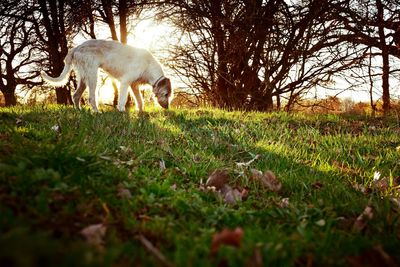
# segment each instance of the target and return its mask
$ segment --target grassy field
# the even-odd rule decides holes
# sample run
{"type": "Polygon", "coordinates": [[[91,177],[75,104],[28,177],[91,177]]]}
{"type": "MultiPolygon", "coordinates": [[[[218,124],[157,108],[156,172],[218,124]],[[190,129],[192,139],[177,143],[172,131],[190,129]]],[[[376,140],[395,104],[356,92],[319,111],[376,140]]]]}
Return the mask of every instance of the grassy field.
{"type": "Polygon", "coordinates": [[[144,114],[109,111],[97,114],[65,107],[0,108],[0,266],[324,266],[397,266],[400,262],[399,180],[400,172],[400,125],[396,117],[386,119],[355,116],[228,112],[215,109],[181,110],[162,111],[154,108],[144,114]],[[230,190],[236,196],[229,201],[224,193],[206,186],[207,179],[216,169],[225,172],[230,190]],[[283,187],[272,191],[261,182],[267,171],[273,172],[283,187]]]}

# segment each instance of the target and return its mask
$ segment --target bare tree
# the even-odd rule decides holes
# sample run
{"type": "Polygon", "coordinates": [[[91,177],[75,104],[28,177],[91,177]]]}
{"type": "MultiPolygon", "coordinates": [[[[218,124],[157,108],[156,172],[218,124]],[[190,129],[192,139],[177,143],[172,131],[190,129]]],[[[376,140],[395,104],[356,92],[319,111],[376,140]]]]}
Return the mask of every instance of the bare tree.
{"type": "MultiPolygon", "coordinates": [[[[162,11],[173,23],[176,27],[184,31],[183,36],[170,51],[173,56],[170,65],[177,73],[188,77],[187,82],[195,87],[200,92],[205,94],[211,104],[228,109],[245,109],[268,110],[273,108],[273,97],[277,98],[277,107],[282,97],[287,99],[287,110],[301,96],[317,85],[329,82],[334,73],[348,68],[361,59],[355,51],[342,46],[345,40],[339,39],[340,27],[336,21],[330,20],[332,0],[316,0],[289,2],[280,0],[258,1],[233,0],[227,1],[190,1],[180,0],[170,2],[167,6],[171,7],[171,12],[162,11]]],[[[341,4],[341,0],[334,3],[341,4]]]]}
{"type": "Polygon", "coordinates": [[[11,106],[17,104],[16,90],[19,85],[31,86],[40,84],[37,78],[39,75],[36,66],[42,60],[38,57],[39,49],[33,37],[34,27],[32,23],[13,17],[6,17],[5,15],[9,9],[8,2],[3,2],[1,6],[0,15],[0,90],[3,94],[5,99],[5,106],[11,106]]]}
{"type": "MultiPolygon", "coordinates": [[[[36,31],[36,35],[42,44],[46,47],[45,51],[48,57],[48,62],[49,72],[54,76],[59,76],[63,70],[64,64],[64,59],[68,52],[68,43],[76,33],[74,25],[69,20],[73,11],[66,0],[38,0],[36,4],[32,6],[32,21],[37,24],[36,31]]],[[[71,93],[71,89],[67,86],[56,89],[56,93],[57,103],[62,104],[72,104],[71,93]]]]}
{"type": "Polygon", "coordinates": [[[334,19],[341,22],[345,31],[341,38],[354,44],[380,51],[380,53],[368,53],[372,57],[380,56],[382,60],[382,75],[381,73],[383,110],[386,114],[390,109],[390,85],[389,81],[390,73],[390,57],[400,58],[400,0],[352,0],[343,5],[337,5],[332,10],[335,15],[334,19]]]}

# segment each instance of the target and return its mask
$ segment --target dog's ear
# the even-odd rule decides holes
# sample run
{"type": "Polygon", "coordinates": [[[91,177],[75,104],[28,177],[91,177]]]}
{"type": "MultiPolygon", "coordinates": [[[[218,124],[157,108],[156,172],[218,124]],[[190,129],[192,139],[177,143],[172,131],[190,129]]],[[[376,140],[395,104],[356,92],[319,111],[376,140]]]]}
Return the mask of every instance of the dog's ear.
{"type": "Polygon", "coordinates": [[[171,83],[169,78],[165,78],[160,82],[160,86],[171,86],[171,83]]]}
{"type": "Polygon", "coordinates": [[[163,79],[160,83],[160,85],[161,87],[165,87],[167,89],[168,93],[171,93],[172,89],[171,86],[171,82],[169,78],[167,78],[163,79]]]}

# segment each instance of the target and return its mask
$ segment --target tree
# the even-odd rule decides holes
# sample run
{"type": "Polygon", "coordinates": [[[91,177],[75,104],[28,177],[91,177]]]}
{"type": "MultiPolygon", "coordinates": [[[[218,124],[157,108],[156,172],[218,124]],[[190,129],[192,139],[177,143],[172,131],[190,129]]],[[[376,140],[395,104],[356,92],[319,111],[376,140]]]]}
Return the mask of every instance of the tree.
{"type": "MultiPolygon", "coordinates": [[[[36,28],[36,35],[45,46],[48,57],[50,73],[54,76],[59,76],[63,70],[64,64],[64,59],[68,52],[68,40],[71,40],[75,33],[73,25],[68,24],[68,19],[73,11],[64,0],[38,0],[38,5],[33,5],[33,17],[37,13],[41,18],[35,22],[39,24],[36,28]]],[[[62,104],[72,104],[71,93],[71,89],[67,86],[56,88],[56,93],[57,103],[62,104]]]]}
{"type": "Polygon", "coordinates": [[[380,51],[380,53],[369,53],[368,56],[373,57],[380,56],[382,60],[382,72],[381,76],[382,86],[382,97],[384,114],[390,110],[390,89],[389,85],[390,69],[390,55],[400,59],[400,1],[396,0],[352,0],[343,5],[336,5],[332,14],[335,14],[334,19],[341,22],[345,31],[341,38],[354,44],[380,51]]]}
{"type": "Polygon", "coordinates": [[[170,51],[173,55],[170,66],[179,74],[188,77],[187,82],[193,84],[199,92],[205,94],[210,103],[216,106],[229,109],[242,109],[271,110],[273,106],[273,97],[276,97],[278,107],[282,96],[288,99],[288,109],[298,97],[319,84],[329,82],[334,72],[344,70],[360,59],[355,52],[340,46],[344,41],[339,39],[335,21],[327,21],[331,11],[331,1],[301,1],[289,4],[282,0],[242,0],[190,1],[170,1],[171,13],[164,12],[164,17],[169,17],[174,25],[183,31],[184,37],[170,51]]]}
{"type": "Polygon", "coordinates": [[[18,85],[33,86],[41,83],[36,79],[39,75],[39,73],[36,69],[36,65],[40,62],[40,57],[38,57],[39,49],[33,37],[34,29],[33,24],[14,17],[10,17],[6,18],[5,14],[9,11],[7,3],[3,2],[0,8],[0,64],[0,90],[4,96],[6,106],[12,106],[17,104],[16,89],[18,85]]]}

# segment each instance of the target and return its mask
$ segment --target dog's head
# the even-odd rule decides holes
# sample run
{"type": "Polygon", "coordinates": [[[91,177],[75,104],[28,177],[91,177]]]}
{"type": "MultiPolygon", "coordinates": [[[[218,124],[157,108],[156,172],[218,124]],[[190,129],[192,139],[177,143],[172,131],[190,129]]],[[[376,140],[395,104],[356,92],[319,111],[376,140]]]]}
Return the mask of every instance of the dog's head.
{"type": "Polygon", "coordinates": [[[169,104],[172,93],[171,84],[170,79],[164,77],[158,81],[153,87],[153,92],[156,96],[158,102],[163,108],[168,109],[169,104]]]}

